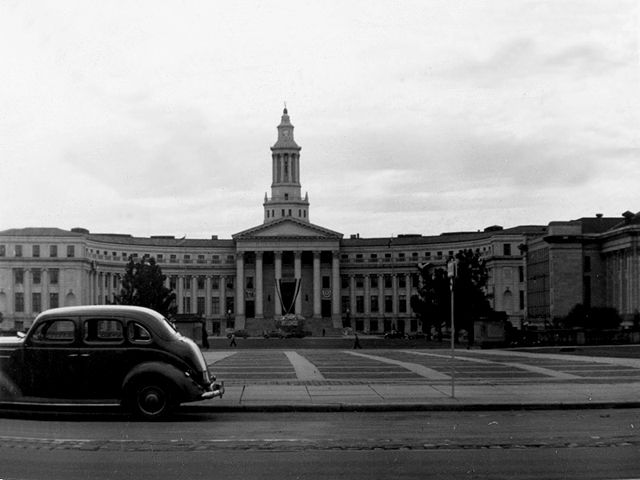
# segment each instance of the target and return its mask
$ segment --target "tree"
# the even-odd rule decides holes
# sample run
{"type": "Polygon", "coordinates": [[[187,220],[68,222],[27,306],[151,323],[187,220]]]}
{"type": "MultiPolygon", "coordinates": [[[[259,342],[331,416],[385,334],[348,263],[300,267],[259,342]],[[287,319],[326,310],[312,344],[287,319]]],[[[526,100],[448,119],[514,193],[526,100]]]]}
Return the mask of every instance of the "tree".
{"type": "Polygon", "coordinates": [[[560,321],[561,325],[566,328],[582,328],[598,330],[611,329],[619,328],[622,319],[615,308],[609,307],[586,307],[581,304],[576,304],[571,310],[565,318],[560,321]]]}
{"type": "Polygon", "coordinates": [[[467,330],[470,346],[474,342],[474,324],[476,320],[490,316],[492,309],[489,301],[490,295],[485,291],[488,279],[488,272],[485,261],[479,252],[473,252],[470,248],[457,253],[455,257],[457,261],[457,271],[454,283],[455,319],[459,328],[467,330]]]}
{"type": "Polygon", "coordinates": [[[163,273],[153,257],[145,258],[137,262],[130,256],[129,260],[125,268],[125,274],[122,281],[122,288],[119,295],[115,295],[115,303],[122,305],[133,305],[145,307],[152,309],[165,316],[170,317],[176,313],[175,301],[176,297],[172,290],[164,285],[166,277],[163,273]]]}
{"type": "Polygon", "coordinates": [[[431,331],[434,327],[438,333],[438,339],[441,339],[441,330],[442,324],[447,322],[450,317],[450,303],[449,282],[446,271],[440,268],[433,269],[431,264],[427,264],[418,266],[421,277],[421,281],[418,289],[418,293],[412,296],[410,300],[410,304],[413,311],[417,314],[421,321],[423,329],[427,335],[427,338],[431,339],[431,331]]]}
{"type": "MultiPolygon", "coordinates": [[[[465,329],[468,333],[469,343],[473,344],[473,325],[476,319],[488,316],[491,312],[489,297],[485,290],[488,278],[488,273],[485,262],[480,254],[469,249],[458,252],[455,257],[457,261],[457,271],[454,283],[454,311],[457,330],[465,329]]],[[[423,325],[430,329],[433,325],[439,330],[441,325],[449,323],[451,313],[450,309],[451,301],[450,281],[445,268],[437,268],[430,264],[418,266],[422,280],[417,294],[411,298],[411,306],[414,312],[421,318],[423,325]]]]}

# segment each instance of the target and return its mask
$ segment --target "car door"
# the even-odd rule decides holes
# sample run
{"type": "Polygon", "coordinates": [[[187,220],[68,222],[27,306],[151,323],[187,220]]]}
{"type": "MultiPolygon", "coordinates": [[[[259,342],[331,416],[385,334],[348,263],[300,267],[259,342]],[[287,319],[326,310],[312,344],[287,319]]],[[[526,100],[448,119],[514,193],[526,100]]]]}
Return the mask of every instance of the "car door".
{"type": "Polygon", "coordinates": [[[60,317],[46,320],[38,324],[25,341],[23,366],[26,376],[25,394],[42,397],[61,398],[74,398],[77,393],[78,354],[77,345],[78,328],[76,317],[60,317]]]}
{"type": "Polygon", "coordinates": [[[127,346],[125,342],[125,331],[124,320],[119,316],[87,316],[81,318],[81,335],[78,354],[78,373],[82,377],[83,385],[82,395],[88,398],[114,399],[119,397],[123,379],[130,367],[127,357],[127,346]]]}

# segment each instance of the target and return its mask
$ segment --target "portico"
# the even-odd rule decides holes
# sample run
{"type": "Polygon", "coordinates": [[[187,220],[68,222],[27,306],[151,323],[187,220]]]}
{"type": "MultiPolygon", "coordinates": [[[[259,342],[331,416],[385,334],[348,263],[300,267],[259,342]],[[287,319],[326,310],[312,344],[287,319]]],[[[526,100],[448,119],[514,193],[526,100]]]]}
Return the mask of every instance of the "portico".
{"type": "Polygon", "coordinates": [[[233,236],[236,243],[236,328],[246,328],[266,330],[271,327],[272,321],[288,313],[300,315],[315,322],[307,323],[307,329],[321,329],[322,319],[330,320],[333,328],[341,328],[339,245],[342,234],[293,218],[282,218],[239,233],[233,236]]]}

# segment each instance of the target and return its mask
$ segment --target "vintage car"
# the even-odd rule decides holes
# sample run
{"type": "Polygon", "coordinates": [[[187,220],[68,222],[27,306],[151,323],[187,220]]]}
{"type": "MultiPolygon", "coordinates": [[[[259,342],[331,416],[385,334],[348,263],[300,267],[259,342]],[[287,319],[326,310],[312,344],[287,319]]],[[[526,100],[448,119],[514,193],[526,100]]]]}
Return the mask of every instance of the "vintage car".
{"type": "Polygon", "coordinates": [[[106,305],[69,307],[48,310],[39,314],[25,336],[0,338],[0,388],[5,394],[20,395],[24,398],[39,397],[54,399],[116,400],[135,415],[148,419],[160,418],[166,415],[181,403],[220,397],[224,394],[224,384],[215,384],[200,350],[192,340],[181,335],[166,318],[152,310],[140,307],[106,305]]]}

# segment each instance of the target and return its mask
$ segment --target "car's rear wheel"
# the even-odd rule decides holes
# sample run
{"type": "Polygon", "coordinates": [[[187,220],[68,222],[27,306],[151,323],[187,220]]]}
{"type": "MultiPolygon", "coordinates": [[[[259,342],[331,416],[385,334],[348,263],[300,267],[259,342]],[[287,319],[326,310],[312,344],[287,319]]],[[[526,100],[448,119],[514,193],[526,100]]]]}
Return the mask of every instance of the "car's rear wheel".
{"type": "Polygon", "coordinates": [[[166,381],[157,379],[149,379],[136,382],[131,389],[127,403],[130,409],[134,415],[140,418],[151,420],[162,418],[170,414],[176,406],[172,388],[166,381]]]}

